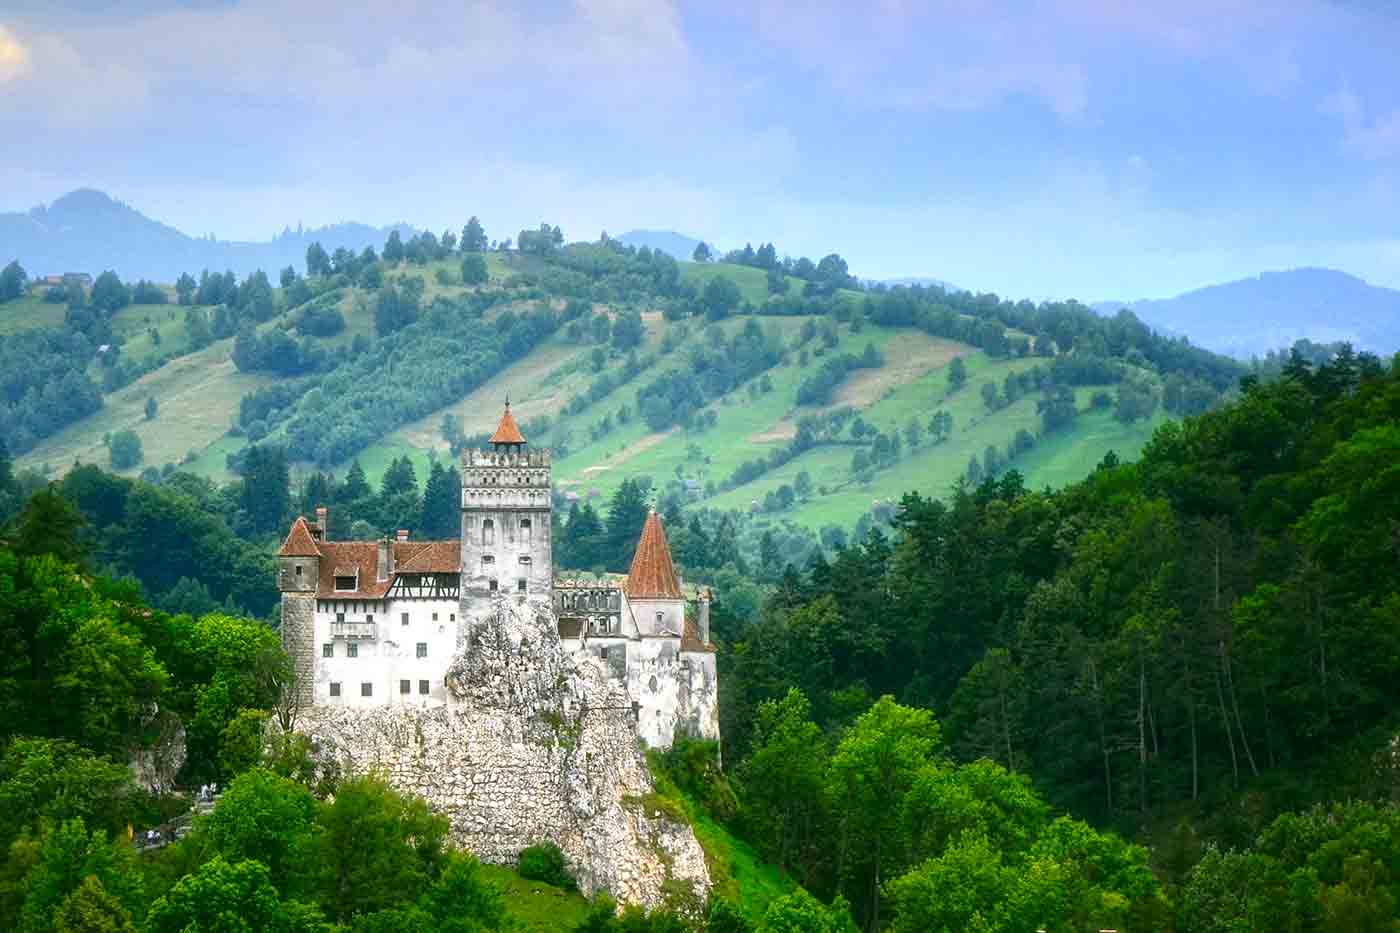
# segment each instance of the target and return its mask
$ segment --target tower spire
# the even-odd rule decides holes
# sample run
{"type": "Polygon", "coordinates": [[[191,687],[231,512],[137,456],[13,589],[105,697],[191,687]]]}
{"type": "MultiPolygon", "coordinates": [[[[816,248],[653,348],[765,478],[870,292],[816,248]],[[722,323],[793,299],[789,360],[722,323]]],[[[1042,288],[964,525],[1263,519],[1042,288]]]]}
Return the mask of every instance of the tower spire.
{"type": "Polygon", "coordinates": [[[496,430],[490,441],[498,450],[504,447],[508,450],[516,450],[526,443],[511,412],[508,395],[505,402],[505,408],[496,430]]]}

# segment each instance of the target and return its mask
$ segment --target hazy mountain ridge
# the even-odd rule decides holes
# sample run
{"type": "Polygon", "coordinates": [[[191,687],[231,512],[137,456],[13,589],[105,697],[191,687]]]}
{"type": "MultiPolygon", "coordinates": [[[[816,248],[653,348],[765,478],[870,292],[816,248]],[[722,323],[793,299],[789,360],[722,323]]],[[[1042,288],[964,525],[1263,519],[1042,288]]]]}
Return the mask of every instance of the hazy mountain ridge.
{"type": "Polygon", "coordinates": [[[1326,268],[1304,268],[1263,273],[1257,276],[1196,289],[1168,299],[1096,302],[1092,308],[1109,316],[1126,307],[1150,325],[1162,331],[1189,336],[1193,344],[1244,359],[1289,346],[1298,339],[1307,338],[1316,342],[1349,341],[1358,349],[1387,354],[1400,350],[1400,291],[1372,285],[1355,276],[1326,268]]]}
{"type": "Polygon", "coordinates": [[[267,242],[240,242],[190,236],[150,217],[101,191],[80,188],[52,202],[24,212],[0,213],[0,263],[17,258],[31,276],[73,271],[94,274],[112,268],[127,280],[143,278],[172,282],[183,272],[197,273],[203,268],[245,275],[259,268],[271,273],[288,265],[304,268],[306,246],[318,241],[330,252],[342,247],[359,251],[368,246],[381,247],[391,229],[398,229],[405,238],[417,230],[405,223],[382,228],[351,222],[312,229],[287,229],[267,242]]]}
{"type": "Polygon", "coordinates": [[[629,231],[616,238],[626,245],[640,248],[644,246],[667,254],[678,260],[687,261],[691,260],[695,250],[701,241],[695,238],[670,230],[638,230],[629,231]]]}

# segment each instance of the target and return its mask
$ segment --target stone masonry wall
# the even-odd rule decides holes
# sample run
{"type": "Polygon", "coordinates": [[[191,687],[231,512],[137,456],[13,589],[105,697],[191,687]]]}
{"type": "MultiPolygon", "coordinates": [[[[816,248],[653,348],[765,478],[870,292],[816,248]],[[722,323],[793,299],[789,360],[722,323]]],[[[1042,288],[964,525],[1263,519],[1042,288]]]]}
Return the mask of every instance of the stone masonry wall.
{"type": "Polygon", "coordinates": [[[282,645],[291,662],[295,681],[297,705],[305,710],[313,704],[315,671],[314,639],[315,593],[298,593],[284,592],[282,596],[280,630],[282,645]]]}
{"type": "Polygon", "coordinates": [[[703,853],[690,828],[648,810],[644,799],[653,790],[625,687],[608,676],[597,658],[567,654],[558,640],[556,620],[546,600],[522,601],[502,594],[483,618],[464,620],[464,646],[447,674],[448,706],[425,709],[316,707],[304,712],[297,728],[311,737],[321,753],[352,772],[380,771],[396,786],[419,795],[450,820],[454,839],[487,862],[514,864],[521,848],[548,838],[560,846],[585,893],[605,889],[621,901],[654,906],[664,901],[667,882],[687,884],[703,899],[711,886],[703,853]]]}

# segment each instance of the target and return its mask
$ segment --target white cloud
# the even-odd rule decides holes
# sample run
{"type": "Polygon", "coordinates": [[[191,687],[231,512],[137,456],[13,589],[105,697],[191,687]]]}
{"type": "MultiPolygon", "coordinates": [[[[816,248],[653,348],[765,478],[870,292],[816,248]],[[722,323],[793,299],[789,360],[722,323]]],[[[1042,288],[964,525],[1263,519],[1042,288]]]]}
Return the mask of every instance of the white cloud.
{"type": "Polygon", "coordinates": [[[1350,88],[1345,87],[1327,97],[1323,104],[1323,111],[1334,115],[1341,119],[1343,132],[1342,144],[1345,149],[1367,160],[1384,160],[1400,156],[1400,108],[1369,118],[1361,100],[1350,88]]]}
{"type": "MultiPolygon", "coordinates": [[[[341,112],[360,111],[371,121],[374,107],[424,110],[441,105],[452,119],[450,102],[486,90],[547,89],[596,104],[603,93],[632,100],[682,87],[691,58],[673,5],[635,0],[577,0],[564,10],[547,15],[484,0],[451,4],[418,2],[345,4],[336,0],[241,0],[227,6],[163,11],[116,20],[68,17],[50,24],[32,23],[26,31],[32,49],[29,90],[52,110],[74,105],[88,112],[117,108],[112,121],[126,124],[140,107],[153,112],[182,97],[202,93],[245,96],[272,104],[294,102],[341,112]],[[150,96],[130,93],[146,87],[150,96]]],[[[0,34],[0,79],[5,75],[4,34],[0,34]]]]}

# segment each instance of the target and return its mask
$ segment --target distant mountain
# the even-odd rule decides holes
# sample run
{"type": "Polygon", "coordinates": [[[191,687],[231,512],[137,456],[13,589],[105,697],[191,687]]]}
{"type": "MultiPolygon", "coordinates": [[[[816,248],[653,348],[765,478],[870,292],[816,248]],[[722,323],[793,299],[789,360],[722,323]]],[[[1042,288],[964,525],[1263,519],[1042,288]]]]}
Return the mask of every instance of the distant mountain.
{"type": "Polygon", "coordinates": [[[701,241],[673,231],[632,230],[616,238],[627,245],[639,248],[643,246],[666,253],[679,260],[691,261],[695,249],[701,241]]]}
{"type": "Polygon", "coordinates": [[[1332,269],[1302,268],[1293,270],[1263,273],[1259,276],[1198,289],[1168,299],[1100,302],[1092,306],[1102,314],[1113,314],[1125,306],[1145,322],[1162,331],[1187,335],[1194,344],[1241,358],[1291,346],[1296,339],[1307,338],[1315,342],[1349,341],[1358,349],[1386,355],[1400,350],[1400,291],[1370,285],[1360,278],[1332,269]]]}
{"type": "MultiPolygon", "coordinates": [[[[340,246],[358,251],[372,244],[379,251],[392,227],[377,228],[357,223],[345,223],[309,230],[288,230],[267,242],[236,242],[194,237],[145,216],[138,211],[100,191],[82,188],[26,212],[0,213],[0,264],[16,258],[31,276],[68,272],[98,273],[111,268],[125,279],[147,278],[168,283],[185,271],[196,275],[203,268],[219,271],[231,269],[241,276],[261,267],[271,275],[288,264],[304,270],[306,247],[318,241],[331,253],[340,246]]],[[[396,225],[405,238],[417,231],[406,225],[396,225]]]]}

